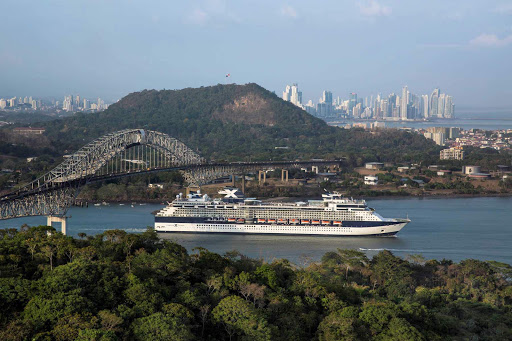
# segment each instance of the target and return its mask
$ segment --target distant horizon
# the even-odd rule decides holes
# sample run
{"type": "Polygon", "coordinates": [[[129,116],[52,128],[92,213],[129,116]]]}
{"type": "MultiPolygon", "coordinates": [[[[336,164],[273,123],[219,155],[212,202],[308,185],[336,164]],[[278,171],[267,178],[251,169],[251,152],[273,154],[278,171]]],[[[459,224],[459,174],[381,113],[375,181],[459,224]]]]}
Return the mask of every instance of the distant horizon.
{"type": "MultiPolygon", "coordinates": [[[[114,103],[118,101],[132,93],[140,92],[145,90],[168,91],[166,90],[177,91],[189,88],[195,88],[208,87],[220,85],[239,85],[241,86],[252,83],[259,85],[271,92],[275,92],[276,96],[281,98],[282,92],[286,86],[285,84],[282,90],[275,90],[269,89],[262,85],[256,82],[248,82],[243,84],[231,83],[219,83],[210,85],[192,86],[174,89],[166,88],[157,89],[155,88],[147,88],[131,91],[118,98],[110,98],[103,96],[93,96],[83,95],[83,92],[69,93],[58,95],[52,95],[40,96],[36,94],[24,94],[23,96],[15,95],[6,95],[0,94],[0,98],[8,99],[14,97],[20,97],[31,96],[38,99],[47,100],[61,100],[66,96],[72,95],[73,96],[79,95],[80,97],[89,99],[94,98],[100,98],[109,103],[114,103]]],[[[456,114],[460,110],[495,110],[506,111],[510,110],[512,115],[512,105],[508,106],[493,106],[464,104],[460,104],[457,102],[457,98],[454,98],[456,114]]],[[[385,97],[394,91],[387,93],[380,91],[380,92],[367,95],[363,93],[362,94],[352,91],[353,92],[357,93],[358,97],[363,96],[360,98],[375,96],[379,93],[385,97]]],[[[349,91],[345,96],[343,96],[331,91],[333,94],[333,98],[340,97],[345,100],[348,99],[349,91]]],[[[425,93],[415,92],[413,87],[409,87],[411,91],[418,95],[429,94],[431,93],[425,93]]],[[[303,95],[303,102],[306,104],[309,99],[303,95]]],[[[398,95],[401,93],[397,90],[393,92],[398,95]]],[[[442,86],[438,88],[443,92],[442,86]]],[[[323,92],[319,92],[319,98],[323,92]]],[[[318,98],[315,100],[311,99],[315,102],[318,98]]],[[[329,91],[329,89],[323,89],[329,91]]]]}

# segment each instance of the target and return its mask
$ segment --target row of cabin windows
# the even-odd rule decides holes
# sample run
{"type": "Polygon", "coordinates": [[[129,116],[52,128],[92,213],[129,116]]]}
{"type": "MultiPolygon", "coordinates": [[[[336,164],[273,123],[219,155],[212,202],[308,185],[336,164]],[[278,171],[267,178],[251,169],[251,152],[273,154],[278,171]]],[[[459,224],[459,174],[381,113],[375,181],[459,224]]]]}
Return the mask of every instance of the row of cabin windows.
{"type": "Polygon", "coordinates": [[[191,214],[200,216],[207,215],[219,214],[226,215],[226,214],[233,215],[239,215],[243,216],[246,215],[269,216],[273,216],[277,215],[284,216],[296,216],[300,213],[302,216],[319,217],[330,217],[359,216],[374,216],[371,212],[360,213],[338,212],[321,211],[319,212],[308,212],[293,210],[278,212],[267,211],[261,212],[252,212],[245,210],[232,210],[228,212],[225,210],[211,210],[207,211],[191,210],[181,209],[176,211],[177,214],[181,213],[187,215],[192,215],[191,214]]]}
{"type": "MultiPolygon", "coordinates": [[[[242,228],[235,225],[222,225],[214,227],[210,225],[203,225],[201,224],[196,227],[207,229],[218,229],[245,230],[261,230],[261,226],[245,226],[242,228]]],[[[308,230],[308,232],[313,232],[322,231],[326,232],[331,231],[338,231],[342,232],[351,231],[350,228],[339,227],[323,228],[319,228],[316,226],[300,226],[304,229],[308,230]]],[[[284,227],[273,226],[269,228],[265,228],[265,230],[272,231],[292,232],[297,231],[297,228],[295,227],[288,229],[284,227]]]]}

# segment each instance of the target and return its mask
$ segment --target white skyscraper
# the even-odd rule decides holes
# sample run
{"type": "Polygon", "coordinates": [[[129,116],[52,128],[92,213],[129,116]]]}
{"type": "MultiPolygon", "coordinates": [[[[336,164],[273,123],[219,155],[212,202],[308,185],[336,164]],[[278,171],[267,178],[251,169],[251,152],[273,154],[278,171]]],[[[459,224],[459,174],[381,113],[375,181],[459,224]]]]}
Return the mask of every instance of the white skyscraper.
{"type": "Polygon", "coordinates": [[[432,93],[430,98],[430,102],[429,106],[430,110],[430,117],[438,117],[438,103],[440,91],[439,88],[436,88],[432,93]]]}
{"type": "Polygon", "coordinates": [[[421,113],[424,118],[428,118],[429,116],[429,99],[428,95],[422,95],[421,98],[422,100],[421,105],[422,111],[421,113]]]}
{"type": "Polygon", "coordinates": [[[407,116],[408,110],[408,106],[409,100],[408,102],[409,94],[408,88],[406,85],[402,90],[402,94],[400,104],[400,118],[401,120],[405,120],[409,117],[407,116]]]}
{"type": "Polygon", "coordinates": [[[285,89],[285,91],[283,91],[283,94],[282,99],[285,101],[290,101],[291,93],[291,88],[288,84],[285,89]]]}
{"type": "Polygon", "coordinates": [[[453,99],[452,97],[447,95],[445,98],[444,111],[444,118],[453,118],[454,114],[454,108],[453,99]]]}
{"type": "Polygon", "coordinates": [[[298,84],[295,83],[291,86],[287,85],[285,90],[283,93],[283,100],[288,101],[296,105],[301,107],[302,105],[302,94],[303,93],[298,90],[298,84]]]}
{"type": "Polygon", "coordinates": [[[443,118],[445,114],[445,102],[446,96],[445,94],[441,94],[438,99],[438,106],[437,113],[437,117],[443,118]]]}

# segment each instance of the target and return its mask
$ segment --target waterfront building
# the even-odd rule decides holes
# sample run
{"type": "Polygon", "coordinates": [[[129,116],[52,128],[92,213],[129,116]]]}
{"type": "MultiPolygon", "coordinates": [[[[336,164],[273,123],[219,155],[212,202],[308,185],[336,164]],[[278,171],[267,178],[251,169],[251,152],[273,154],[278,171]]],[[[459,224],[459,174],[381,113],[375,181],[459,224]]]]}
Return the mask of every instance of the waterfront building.
{"type": "Polygon", "coordinates": [[[422,95],[421,98],[421,105],[422,111],[421,109],[421,114],[423,118],[428,118],[429,116],[429,102],[428,95],[422,95]]]}
{"type": "Polygon", "coordinates": [[[402,90],[402,94],[400,102],[400,119],[403,120],[408,120],[408,116],[409,94],[408,87],[404,86],[402,90]]]}
{"type": "Polygon", "coordinates": [[[430,110],[430,117],[438,117],[438,101],[440,92],[439,88],[436,88],[432,93],[430,99],[430,106],[429,104],[430,110]]]}
{"type": "MultiPolygon", "coordinates": [[[[284,92],[283,93],[283,100],[288,101],[292,103],[297,106],[301,106],[302,104],[302,92],[298,90],[298,85],[299,84],[295,83],[290,86],[291,85],[287,85],[284,92]]],[[[98,99],[98,108],[102,108],[100,101],[100,99],[98,99]]]]}

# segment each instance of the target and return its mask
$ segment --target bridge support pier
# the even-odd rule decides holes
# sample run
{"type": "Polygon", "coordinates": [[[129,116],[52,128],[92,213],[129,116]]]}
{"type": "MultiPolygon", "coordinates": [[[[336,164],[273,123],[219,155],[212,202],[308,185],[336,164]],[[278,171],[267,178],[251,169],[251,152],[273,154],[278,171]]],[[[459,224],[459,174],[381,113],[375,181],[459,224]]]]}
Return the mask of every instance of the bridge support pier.
{"type": "Polygon", "coordinates": [[[266,182],[266,171],[260,171],[262,170],[258,171],[258,177],[259,185],[260,185],[266,182]]]}
{"type": "Polygon", "coordinates": [[[198,192],[196,191],[200,190],[200,186],[190,186],[186,187],[186,190],[185,195],[187,196],[192,192],[198,192]]]}
{"type": "Polygon", "coordinates": [[[64,217],[54,216],[47,216],[47,226],[52,226],[53,228],[53,224],[54,222],[61,223],[61,230],[62,234],[66,235],[67,233],[67,229],[66,225],[67,217],[63,216],[64,217]]]}
{"type": "Polygon", "coordinates": [[[289,178],[289,174],[288,170],[282,169],[281,180],[283,182],[288,182],[289,178]]]}

